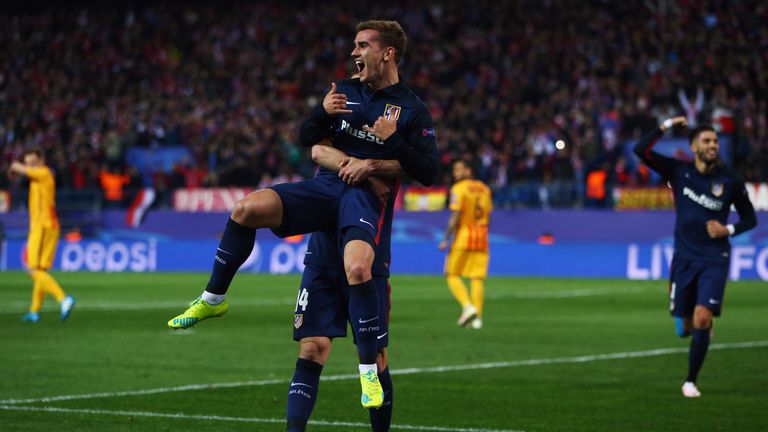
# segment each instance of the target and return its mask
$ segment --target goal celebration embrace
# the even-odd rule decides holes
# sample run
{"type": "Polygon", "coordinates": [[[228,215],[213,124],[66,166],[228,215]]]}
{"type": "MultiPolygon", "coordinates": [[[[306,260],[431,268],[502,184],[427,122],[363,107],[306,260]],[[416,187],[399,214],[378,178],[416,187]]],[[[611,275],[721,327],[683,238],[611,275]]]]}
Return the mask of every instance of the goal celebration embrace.
{"type": "Polygon", "coordinates": [[[223,3],[118,1],[112,4],[75,0],[65,3],[11,2],[0,10],[0,174],[0,431],[259,430],[263,431],[602,432],[768,430],[765,366],[768,360],[768,130],[768,7],[758,0],[607,2],[470,1],[349,3],[236,1],[223,3]]]}

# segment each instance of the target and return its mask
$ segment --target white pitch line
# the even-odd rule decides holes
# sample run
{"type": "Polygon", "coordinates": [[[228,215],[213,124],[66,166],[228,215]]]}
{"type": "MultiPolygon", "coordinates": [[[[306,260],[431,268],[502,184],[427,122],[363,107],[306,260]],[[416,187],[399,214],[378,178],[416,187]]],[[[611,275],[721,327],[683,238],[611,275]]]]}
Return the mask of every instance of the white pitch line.
{"type": "MultiPolygon", "coordinates": [[[[0,404],[25,404],[88,399],[146,395],[175,392],[228,388],[244,387],[249,386],[259,386],[288,383],[287,379],[276,379],[241,381],[225,383],[201,384],[193,384],[178,386],[149,389],[114,392],[105,392],[85,394],[67,395],[20,400],[12,399],[0,401],[0,404]]],[[[333,376],[328,377],[333,379],[333,376]]]]}
{"type": "MultiPolygon", "coordinates": [[[[206,415],[192,415],[180,413],[167,413],[136,411],[106,410],[92,409],[76,409],[52,407],[34,407],[10,405],[0,405],[0,410],[15,411],[42,412],[84,414],[124,416],[135,417],[166,418],[192,420],[208,420],[266,424],[285,424],[285,419],[242,417],[206,415]]],[[[517,430],[482,429],[474,428],[454,428],[434,426],[403,424],[392,424],[391,429],[398,430],[432,431],[437,432],[524,432],[517,430]]],[[[369,428],[371,424],[352,422],[310,420],[309,424],[320,426],[332,427],[369,428]]]]}
{"type": "MultiPolygon", "coordinates": [[[[651,357],[688,352],[688,347],[675,347],[649,350],[553,358],[546,358],[482,363],[415,368],[397,369],[391,371],[391,375],[407,375],[427,373],[437,373],[528,366],[575,363],[582,363],[598,361],[651,357]]],[[[241,381],[225,383],[197,384],[149,389],[67,395],[27,399],[14,399],[0,400],[0,404],[16,405],[101,398],[135,396],[164,393],[210,389],[287,384],[289,379],[269,379],[267,380],[241,381]]],[[[747,349],[752,348],[768,347],[768,340],[731,343],[710,344],[709,350],[747,349]]],[[[334,381],[359,379],[359,374],[341,374],[320,377],[322,381],[334,381]]]]}
{"type": "Polygon", "coordinates": [[[592,289],[583,289],[560,291],[538,291],[514,293],[508,293],[486,296],[486,298],[493,299],[511,298],[526,299],[538,299],[565,298],[586,297],[603,295],[624,294],[638,294],[644,291],[640,288],[635,287],[633,288],[614,288],[592,289]]]}
{"type": "MultiPolygon", "coordinates": [[[[176,301],[160,301],[143,303],[140,302],[132,303],[98,302],[82,302],[76,303],[75,310],[98,311],[118,311],[149,310],[179,308],[188,307],[188,303],[176,301]]],[[[240,300],[236,301],[236,306],[251,307],[280,306],[291,305],[295,305],[296,299],[285,298],[281,299],[265,299],[240,300]]],[[[10,306],[0,309],[0,314],[15,314],[24,311],[28,306],[30,302],[12,301],[5,304],[10,306]]],[[[58,310],[58,305],[51,304],[52,305],[43,308],[43,312],[48,311],[54,311],[58,310]]]]}
{"type": "MultiPolygon", "coordinates": [[[[644,291],[639,288],[607,288],[603,289],[586,289],[559,291],[535,291],[514,293],[492,294],[485,297],[491,300],[510,298],[527,299],[573,298],[606,295],[638,294],[644,291]]],[[[76,310],[95,311],[122,311],[168,309],[183,307],[188,304],[177,301],[138,302],[125,303],[109,302],[85,302],[76,303],[76,310]]],[[[295,305],[295,298],[284,298],[280,299],[264,299],[236,300],[233,305],[243,307],[259,307],[295,305]]],[[[20,314],[29,306],[29,301],[9,301],[4,303],[5,307],[0,308],[0,314],[20,314]]],[[[418,296],[396,296],[396,300],[409,301],[435,301],[434,297],[418,296]]],[[[43,308],[43,312],[58,310],[58,306],[50,303],[43,308]]]]}

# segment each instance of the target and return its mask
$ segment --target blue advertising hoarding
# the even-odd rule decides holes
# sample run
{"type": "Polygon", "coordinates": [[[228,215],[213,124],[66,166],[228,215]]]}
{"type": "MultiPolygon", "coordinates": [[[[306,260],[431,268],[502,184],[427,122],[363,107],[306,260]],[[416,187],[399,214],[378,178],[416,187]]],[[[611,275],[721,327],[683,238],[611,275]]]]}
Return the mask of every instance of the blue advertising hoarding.
{"type": "MultiPolygon", "coordinates": [[[[672,236],[675,214],[670,211],[643,211],[621,212],[594,210],[526,211],[494,211],[490,231],[490,275],[573,277],[613,277],[635,279],[662,279],[667,277],[672,254],[672,236]],[[544,232],[553,235],[554,245],[541,245],[537,240],[544,232]]],[[[54,268],[63,271],[139,272],[168,271],[210,271],[214,252],[229,214],[223,213],[180,213],[168,211],[152,211],[138,230],[125,225],[125,211],[106,211],[102,216],[100,237],[76,242],[60,241],[54,268]]],[[[442,274],[445,255],[438,249],[450,212],[396,212],[392,231],[392,271],[396,274],[442,274]]],[[[288,242],[276,237],[268,230],[259,230],[253,254],[242,271],[282,274],[302,271],[307,237],[288,242]]],[[[758,227],[731,239],[732,247],[731,279],[768,279],[768,212],[758,212],[758,227]]],[[[0,224],[16,227],[7,231],[0,256],[0,270],[23,270],[23,251],[26,231],[24,214],[0,214],[0,224]]]]}
{"type": "MultiPolygon", "coordinates": [[[[491,243],[491,258],[489,271],[490,275],[560,277],[612,277],[642,280],[667,278],[673,250],[671,243],[567,243],[543,245],[532,242],[491,243]]],[[[120,272],[190,271],[207,272],[212,268],[213,254],[218,244],[217,240],[156,240],[151,238],[144,240],[102,240],[60,243],[54,268],[63,271],[120,272]]],[[[241,269],[246,272],[280,274],[302,272],[306,242],[294,243],[272,240],[257,240],[253,252],[241,269]]],[[[438,251],[436,242],[416,241],[412,242],[393,242],[391,268],[394,274],[442,274],[445,253],[438,251]]],[[[732,247],[731,280],[748,279],[768,280],[768,245],[739,244],[732,247]]],[[[23,269],[24,240],[8,240],[4,246],[2,269],[23,269]]]]}

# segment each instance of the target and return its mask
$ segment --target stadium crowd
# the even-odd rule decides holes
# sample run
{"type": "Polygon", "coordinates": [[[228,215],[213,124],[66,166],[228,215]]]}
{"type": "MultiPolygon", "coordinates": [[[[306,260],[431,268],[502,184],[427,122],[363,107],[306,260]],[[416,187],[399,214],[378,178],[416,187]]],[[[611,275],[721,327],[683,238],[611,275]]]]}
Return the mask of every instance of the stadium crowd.
{"type": "MultiPolygon", "coordinates": [[[[505,192],[511,184],[577,185],[576,193],[583,193],[588,171],[605,170],[605,182],[634,184],[648,181],[624,156],[623,144],[672,114],[684,113],[692,124],[705,120],[732,137],[734,165],[750,181],[768,181],[768,5],[753,0],[716,1],[580,2],[576,8],[568,0],[523,1],[464,0],[447,2],[353,2],[337,8],[321,2],[297,1],[211,4],[165,2],[137,5],[50,6],[43,11],[5,11],[0,18],[0,138],[0,168],[4,171],[25,147],[43,147],[61,188],[101,187],[106,173],[123,178],[126,185],[141,185],[143,176],[125,158],[131,148],[155,150],[170,146],[186,146],[191,156],[170,169],[143,173],[160,192],[183,186],[259,186],[313,175],[313,165],[303,150],[294,146],[299,123],[328,89],[330,81],[346,78],[354,68],[350,58],[355,22],[372,17],[398,19],[409,34],[409,46],[402,68],[406,82],[428,103],[435,120],[445,184],[450,183],[450,160],[469,155],[480,161],[479,177],[492,185],[502,208],[519,197],[505,192]],[[554,147],[557,140],[564,140],[564,149],[554,147]]],[[[9,186],[3,175],[0,189],[9,186]]]]}

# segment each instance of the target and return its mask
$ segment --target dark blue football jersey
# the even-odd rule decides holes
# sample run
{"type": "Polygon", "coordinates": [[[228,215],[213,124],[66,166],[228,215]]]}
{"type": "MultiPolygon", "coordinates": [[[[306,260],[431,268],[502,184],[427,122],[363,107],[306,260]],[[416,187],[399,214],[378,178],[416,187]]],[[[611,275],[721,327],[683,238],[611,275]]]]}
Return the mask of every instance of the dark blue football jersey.
{"type": "MultiPolygon", "coordinates": [[[[374,92],[356,78],[337,82],[337,91],[347,96],[347,108],[354,112],[330,117],[321,104],[317,105],[310,116],[301,126],[299,140],[303,146],[309,147],[327,138],[331,139],[335,147],[350,156],[362,159],[398,160],[406,173],[423,185],[430,185],[436,180],[438,173],[438,157],[435,132],[430,112],[425,104],[401,82],[374,92]],[[373,126],[379,116],[397,119],[396,133],[382,141],[363,129],[364,125],[373,126]]],[[[327,230],[313,233],[309,242],[305,263],[334,268],[343,268],[337,230],[327,230]]],[[[391,230],[395,190],[382,216],[372,272],[375,277],[389,277],[391,230]]],[[[337,176],[337,173],[320,168],[317,177],[337,176]]]]}
{"type": "Polygon", "coordinates": [[[354,112],[335,116],[328,116],[321,103],[317,105],[310,116],[302,125],[300,129],[299,140],[303,147],[311,147],[326,138],[331,138],[334,146],[350,156],[362,159],[398,160],[404,169],[413,179],[426,186],[430,185],[436,180],[438,171],[438,157],[435,132],[430,112],[425,104],[409,89],[401,82],[374,92],[356,78],[337,82],[337,91],[347,96],[347,108],[354,112]],[[364,125],[373,126],[380,115],[397,120],[396,132],[385,140],[378,139],[374,134],[363,129],[364,125]]]}
{"type": "Polygon", "coordinates": [[[744,181],[735,171],[721,163],[710,172],[705,174],[700,173],[692,162],[686,162],[664,156],[652,150],[653,145],[664,135],[661,129],[656,129],[642,137],[634,147],[634,152],[650,167],[659,173],[670,185],[674,194],[676,217],[674,236],[675,242],[675,254],[682,259],[720,261],[729,260],[730,248],[728,237],[713,239],[709,237],[707,230],[707,221],[715,220],[726,226],[732,204],[739,214],[739,222],[734,225],[736,235],[752,228],[756,225],[756,215],[745,188],[744,181]]]}

